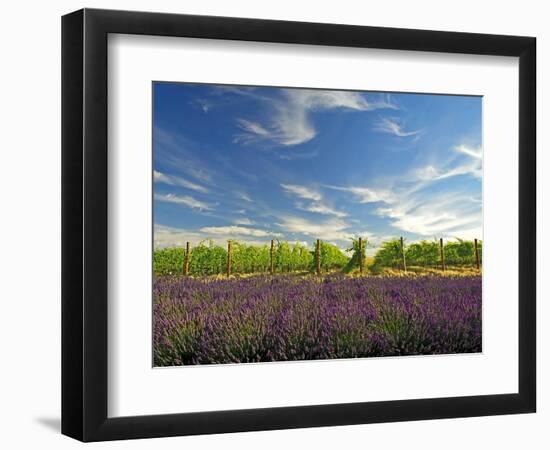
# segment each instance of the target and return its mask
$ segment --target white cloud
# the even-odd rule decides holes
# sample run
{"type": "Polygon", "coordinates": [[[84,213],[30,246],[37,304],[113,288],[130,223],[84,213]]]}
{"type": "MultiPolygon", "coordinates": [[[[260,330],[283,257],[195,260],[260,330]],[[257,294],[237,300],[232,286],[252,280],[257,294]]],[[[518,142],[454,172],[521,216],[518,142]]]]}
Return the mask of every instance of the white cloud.
{"type": "Polygon", "coordinates": [[[299,202],[295,205],[299,210],[326,215],[333,215],[337,217],[346,217],[348,214],[344,212],[336,210],[322,202],[323,197],[318,191],[304,186],[298,185],[280,184],[284,191],[292,195],[299,197],[300,199],[311,200],[311,203],[303,205],[305,204],[299,202]]]}
{"type": "Polygon", "coordinates": [[[244,192],[240,192],[237,194],[239,198],[247,202],[253,202],[252,198],[246,193],[244,192]]]}
{"type": "Polygon", "coordinates": [[[323,198],[320,193],[312,189],[305,186],[296,185],[290,184],[281,184],[281,186],[286,192],[297,196],[300,198],[308,200],[319,201],[323,198]]]}
{"type": "Polygon", "coordinates": [[[215,235],[234,236],[249,236],[261,238],[262,237],[282,237],[281,233],[272,232],[264,230],[231,225],[232,226],[208,227],[204,227],[199,230],[203,233],[215,235]]]}
{"type": "Polygon", "coordinates": [[[307,110],[321,110],[337,108],[345,108],[357,110],[366,110],[371,108],[365,97],[361,93],[348,91],[319,90],[297,89],[289,89],[284,92],[293,103],[302,107],[307,110]]]}
{"type": "Polygon", "coordinates": [[[481,179],[482,173],[481,163],[476,161],[473,161],[455,166],[447,169],[434,167],[432,165],[417,169],[416,176],[420,181],[435,181],[462,175],[467,175],[469,174],[481,179]]]}
{"type": "Polygon", "coordinates": [[[193,246],[204,239],[201,235],[195,232],[187,230],[156,224],[154,226],[153,239],[155,248],[161,247],[172,247],[176,246],[183,247],[186,242],[190,242],[193,246]]]}
{"type": "Polygon", "coordinates": [[[419,210],[413,212],[409,212],[398,217],[392,224],[395,227],[405,231],[419,234],[423,236],[437,236],[443,234],[453,234],[453,230],[457,230],[465,226],[470,226],[480,221],[480,214],[474,214],[467,216],[462,216],[450,210],[439,212],[431,208],[419,208],[419,210]]]}
{"type": "Polygon", "coordinates": [[[246,143],[265,141],[284,146],[292,146],[308,142],[316,136],[317,131],[311,119],[311,112],[335,109],[344,109],[354,111],[365,111],[384,108],[397,109],[396,105],[392,104],[388,99],[371,102],[362,94],[357,92],[301,89],[283,89],[281,98],[271,99],[272,117],[268,123],[263,124],[245,119],[238,119],[238,124],[243,132],[237,135],[235,139],[237,142],[246,143]]]}
{"type": "Polygon", "coordinates": [[[441,169],[438,168],[433,165],[428,165],[426,166],[420,167],[414,170],[413,179],[421,181],[430,181],[440,179],[442,173],[441,169]]]}
{"type": "Polygon", "coordinates": [[[344,212],[336,210],[322,203],[315,202],[308,205],[298,205],[298,208],[308,212],[317,213],[325,215],[333,215],[337,217],[345,217],[349,215],[344,212]]]}
{"type": "Polygon", "coordinates": [[[467,158],[459,158],[460,162],[456,163],[456,159],[451,160],[450,162],[440,167],[433,165],[429,165],[416,169],[412,179],[423,181],[435,181],[462,175],[471,175],[477,178],[482,178],[482,154],[481,147],[474,148],[463,145],[459,145],[452,150],[467,158]]]}
{"type": "Polygon", "coordinates": [[[393,119],[387,118],[382,118],[376,125],[374,129],[378,131],[394,135],[400,137],[405,137],[417,135],[422,132],[422,130],[406,131],[403,129],[401,124],[397,121],[393,119]]]}
{"type": "Polygon", "coordinates": [[[394,194],[388,189],[367,187],[355,186],[333,186],[327,185],[328,188],[341,191],[349,192],[355,196],[356,200],[360,203],[367,203],[386,202],[388,203],[394,200],[394,194]]]}
{"type": "Polygon", "coordinates": [[[481,159],[482,157],[482,152],[481,147],[474,148],[464,145],[460,145],[453,149],[457,152],[462,153],[476,159],[481,159]]]}
{"type": "Polygon", "coordinates": [[[238,218],[233,221],[235,225],[246,225],[251,226],[249,225],[254,225],[254,222],[249,219],[250,218],[244,217],[242,218],[238,218]]]}
{"type": "Polygon", "coordinates": [[[238,124],[240,128],[244,131],[254,135],[267,138],[271,138],[272,135],[270,131],[263,127],[261,124],[244,119],[237,119],[238,124]]]}
{"type": "Polygon", "coordinates": [[[471,201],[471,197],[466,195],[444,192],[429,198],[417,195],[410,196],[406,193],[402,193],[390,206],[377,209],[376,212],[379,216],[391,219],[391,225],[400,230],[425,236],[452,236],[461,237],[459,233],[464,229],[475,230],[475,233],[480,233],[482,218],[479,203],[471,201]]]}
{"type": "Polygon", "coordinates": [[[194,209],[204,210],[208,211],[213,209],[211,205],[200,201],[190,196],[184,195],[185,196],[180,196],[173,194],[155,194],[154,199],[158,201],[172,203],[187,206],[194,209]]]}
{"type": "Polygon", "coordinates": [[[289,216],[283,216],[280,223],[276,224],[287,232],[302,234],[315,238],[326,240],[346,240],[353,234],[344,231],[349,228],[347,223],[340,219],[332,219],[321,222],[317,221],[315,223],[301,217],[289,216]]]}
{"type": "MultiPolygon", "coordinates": [[[[155,248],[175,247],[184,247],[188,241],[192,248],[202,242],[211,241],[218,245],[225,247],[228,240],[238,238],[239,242],[249,245],[266,245],[269,241],[260,237],[254,240],[254,236],[246,237],[236,235],[232,235],[205,233],[201,231],[189,230],[157,224],[154,225],[154,244],[155,248]]],[[[368,239],[368,244],[366,248],[367,255],[374,254],[379,243],[392,238],[387,236],[373,236],[369,232],[342,234],[342,236],[332,236],[324,237],[312,232],[311,234],[306,234],[313,239],[318,238],[330,241],[338,241],[347,240],[353,236],[361,236],[368,239]]],[[[288,240],[289,244],[293,246],[296,242],[311,249],[311,243],[304,240],[288,240]]],[[[343,252],[352,244],[349,243],[340,247],[343,252]]],[[[269,236],[269,238],[275,237],[279,236],[269,236]]],[[[477,235],[475,237],[481,237],[477,235]]]]}
{"type": "Polygon", "coordinates": [[[258,95],[256,87],[250,86],[226,85],[216,85],[212,88],[214,93],[221,95],[226,94],[230,94],[242,96],[249,97],[256,99],[260,99],[264,97],[258,95]]]}
{"type": "MultiPolygon", "coordinates": [[[[154,248],[179,247],[184,247],[189,241],[191,248],[205,241],[211,241],[215,244],[225,247],[228,239],[233,239],[237,236],[214,235],[204,233],[200,231],[195,231],[155,224],[154,227],[154,248]]],[[[240,238],[238,242],[249,245],[267,245],[267,240],[256,239],[240,238]]]]}
{"type": "Polygon", "coordinates": [[[359,203],[380,203],[379,207],[375,210],[375,214],[382,218],[389,219],[390,225],[401,232],[413,233],[425,237],[449,237],[468,238],[472,236],[480,238],[482,225],[481,204],[479,197],[473,195],[471,190],[461,191],[445,189],[445,183],[436,187],[431,186],[441,180],[461,175],[468,175],[481,178],[481,148],[471,148],[463,145],[453,148],[455,155],[441,165],[429,164],[414,170],[410,176],[398,177],[384,180],[390,183],[390,187],[352,186],[343,187],[337,186],[326,186],[330,188],[351,193],[359,203]]]}
{"type": "Polygon", "coordinates": [[[172,175],[168,175],[158,171],[154,170],[153,172],[154,182],[159,183],[187,188],[198,192],[207,193],[208,189],[196,183],[194,183],[181,177],[172,175]]]}

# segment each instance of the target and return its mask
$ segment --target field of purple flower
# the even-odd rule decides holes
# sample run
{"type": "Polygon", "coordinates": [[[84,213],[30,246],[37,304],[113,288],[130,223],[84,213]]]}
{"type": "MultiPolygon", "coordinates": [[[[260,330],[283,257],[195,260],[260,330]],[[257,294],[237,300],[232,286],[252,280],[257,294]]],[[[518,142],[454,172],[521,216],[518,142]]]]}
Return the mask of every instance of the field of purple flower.
{"type": "Polygon", "coordinates": [[[220,280],[160,277],[154,282],[154,366],[165,366],[326,359],[481,352],[481,276],[449,277],[347,277],[343,275],[331,275],[320,278],[313,276],[280,275],[220,280]]]}

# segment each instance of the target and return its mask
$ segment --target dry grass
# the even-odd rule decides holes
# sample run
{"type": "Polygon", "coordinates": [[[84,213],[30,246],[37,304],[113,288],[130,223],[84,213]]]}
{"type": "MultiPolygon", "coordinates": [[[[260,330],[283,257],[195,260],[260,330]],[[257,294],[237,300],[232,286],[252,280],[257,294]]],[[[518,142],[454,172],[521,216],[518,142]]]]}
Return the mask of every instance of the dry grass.
{"type": "Polygon", "coordinates": [[[447,267],[445,271],[443,271],[439,268],[431,267],[414,267],[407,267],[407,272],[398,269],[384,268],[377,276],[402,277],[429,276],[458,277],[465,276],[477,276],[481,275],[482,271],[473,266],[453,267],[447,267]]]}
{"type": "MultiPolygon", "coordinates": [[[[371,271],[366,266],[361,276],[358,269],[351,272],[344,276],[352,278],[365,277],[409,277],[409,278],[430,276],[437,277],[462,277],[481,276],[482,270],[477,270],[475,266],[449,267],[444,271],[436,267],[418,267],[412,266],[407,268],[407,273],[400,269],[384,268],[379,271],[371,271]]],[[[233,280],[244,279],[253,277],[270,275],[267,273],[261,273],[239,274],[231,274],[229,279],[226,274],[222,274],[207,276],[189,276],[207,282],[212,281],[232,279],[233,280]]],[[[306,278],[317,278],[317,275],[310,272],[299,271],[301,272],[281,273],[277,273],[273,276],[296,276],[306,278]]],[[[321,281],[326,275],[342,274],[338,271],[334,271],[329,273],[323,273],[319,278],[321,281]]]]}

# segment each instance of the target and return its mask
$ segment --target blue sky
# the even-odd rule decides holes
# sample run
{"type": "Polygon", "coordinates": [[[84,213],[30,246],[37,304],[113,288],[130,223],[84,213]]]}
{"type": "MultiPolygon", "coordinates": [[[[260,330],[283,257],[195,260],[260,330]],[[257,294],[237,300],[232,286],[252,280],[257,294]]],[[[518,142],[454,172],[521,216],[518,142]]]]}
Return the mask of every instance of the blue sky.
{"type": "Polygon", "coordinates": [[[319,238],[345,248],[350,247],[350,238],[360,236],[368,240],[370,254],[385,240],[403,235],[408,242],[437,238],[482,238],[481,190],[482,160],[482,101],[480,97],[463,96],[205,85],[178,83],[153,83],[154,238],[155,246],[171,246],[208,239],[221,243],[231,239],[252,243],[263,243],[275,239],[311,243],[319,238]]]}

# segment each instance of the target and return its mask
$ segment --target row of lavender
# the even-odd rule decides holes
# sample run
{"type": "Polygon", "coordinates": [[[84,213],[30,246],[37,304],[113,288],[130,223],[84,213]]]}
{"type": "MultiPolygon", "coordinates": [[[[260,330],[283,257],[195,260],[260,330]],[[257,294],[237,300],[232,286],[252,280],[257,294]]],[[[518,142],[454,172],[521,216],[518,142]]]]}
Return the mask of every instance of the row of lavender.
{"type": "Polygon", "coordinates": [[[196,279],[158,278],[154,286],[154,362],[156,366],[302,360],[383,356],[481,352],[481,277],[356,278],[334,275],[323,278],[290,276],[262,277],[234,280],[201,281],[196,279]]]}

